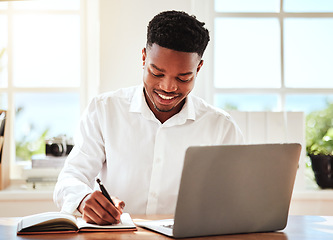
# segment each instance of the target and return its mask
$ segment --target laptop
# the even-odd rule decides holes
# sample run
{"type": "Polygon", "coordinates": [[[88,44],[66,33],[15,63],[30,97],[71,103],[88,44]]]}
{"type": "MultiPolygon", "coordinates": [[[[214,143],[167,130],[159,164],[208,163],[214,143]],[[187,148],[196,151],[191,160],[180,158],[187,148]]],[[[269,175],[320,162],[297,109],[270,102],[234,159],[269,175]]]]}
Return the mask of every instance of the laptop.
{"type": "Polygon", "coordinates": [[[216,235],[279,231],[286,228],[290,203],[301,150],[301,145],[297,143],[284,143],[279,144],[233,145],[209,146],[201,146],[189,147],[186,152],[179,190],[174,219],[135,222],[137,225],[175,238],[194,237],[216,235]]]}

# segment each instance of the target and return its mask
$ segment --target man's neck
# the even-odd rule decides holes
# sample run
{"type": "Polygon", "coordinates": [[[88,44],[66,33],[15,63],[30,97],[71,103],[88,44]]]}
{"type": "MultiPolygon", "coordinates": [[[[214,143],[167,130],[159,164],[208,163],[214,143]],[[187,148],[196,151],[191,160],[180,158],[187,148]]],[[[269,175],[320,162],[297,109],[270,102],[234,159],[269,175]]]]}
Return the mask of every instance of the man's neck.
{"type": "Polygon", "coordinates": [[[144,89],[144,94],[146,102],[147,102],[148,106],[155,116],[162,124],[175,115],[180,112],[183,107],[185,103],[186,99],[185,99],[179,104],[176,107],[169,111],[162,111],[158,110],[146,95],[145,91],[144,89]]]}

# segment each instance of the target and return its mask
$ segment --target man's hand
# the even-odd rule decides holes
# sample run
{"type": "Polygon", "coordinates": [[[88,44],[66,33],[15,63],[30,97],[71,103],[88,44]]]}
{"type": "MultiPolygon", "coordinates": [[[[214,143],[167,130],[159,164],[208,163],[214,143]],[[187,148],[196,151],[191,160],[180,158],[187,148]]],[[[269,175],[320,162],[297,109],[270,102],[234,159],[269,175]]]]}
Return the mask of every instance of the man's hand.
{"type": "Polygon", "coordinates": [[[100,225],[106,225],[115,223],[119,222],[121,214],[122,214],[125,203],[117,198],[111,197],[115,205],[116,206],[112,205],[110,201],[99,191],[95,191],[84,198],[81,202],[78,208],[82,215],[82,218],[88,223],[92,223],[100,225]]]}

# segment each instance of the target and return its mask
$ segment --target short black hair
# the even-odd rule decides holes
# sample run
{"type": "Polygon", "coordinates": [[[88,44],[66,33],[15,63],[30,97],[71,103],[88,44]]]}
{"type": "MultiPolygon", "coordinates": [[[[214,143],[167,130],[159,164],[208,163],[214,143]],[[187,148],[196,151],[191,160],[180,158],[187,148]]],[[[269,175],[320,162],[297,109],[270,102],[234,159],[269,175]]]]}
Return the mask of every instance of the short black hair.
{"type": "Polygon", "coordinates": [[[210,39],[209,35],[209,31],[204,27],[205,23],[198,21],[195,16],[191,16],[183,11],[176,11],[165,11],[160,13],[153,18],[149,23],[147,29],[147,43],[146,48],[151,47],[155,43],[160,46],[177,51],[188,52],[193,52],[197,53],[201,58],[207,46],[210,39]]]}

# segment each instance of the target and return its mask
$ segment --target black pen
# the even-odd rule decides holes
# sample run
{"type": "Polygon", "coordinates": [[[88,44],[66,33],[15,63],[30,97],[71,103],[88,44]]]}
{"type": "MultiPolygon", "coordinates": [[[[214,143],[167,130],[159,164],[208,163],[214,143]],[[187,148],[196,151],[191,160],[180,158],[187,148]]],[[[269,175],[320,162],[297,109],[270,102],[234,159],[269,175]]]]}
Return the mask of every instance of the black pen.
{"type": "Polygon", "coordinates": [[[102,192],[102,193],[112,204],[112,205],[116,206],[115,205],[110,196],[105,188],[103,184],[99,178],[96,179],[96,180],[100,187],[100,189],[102,192]]]}

